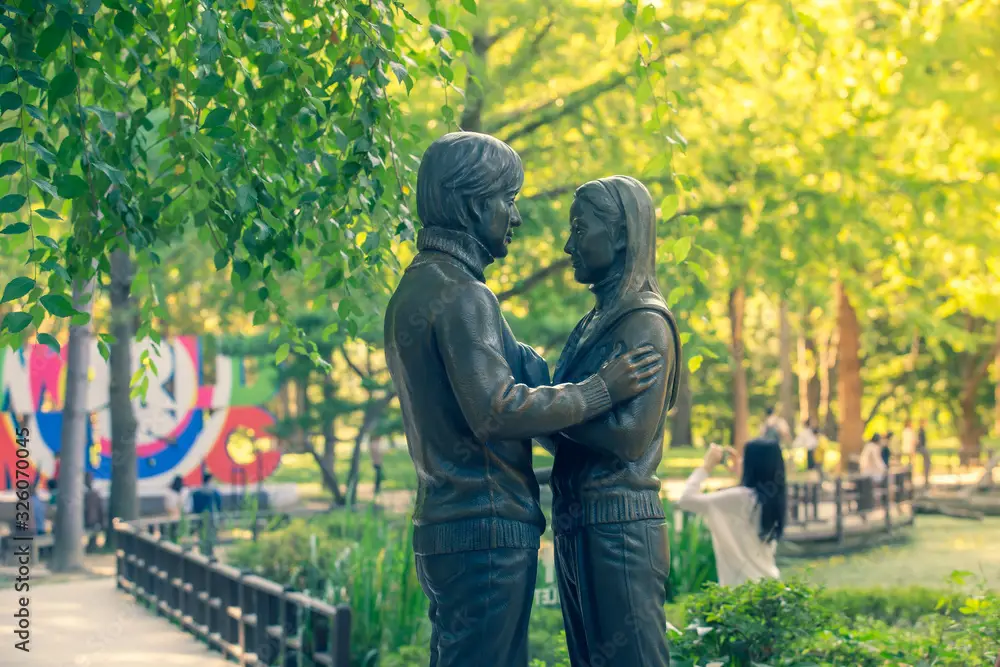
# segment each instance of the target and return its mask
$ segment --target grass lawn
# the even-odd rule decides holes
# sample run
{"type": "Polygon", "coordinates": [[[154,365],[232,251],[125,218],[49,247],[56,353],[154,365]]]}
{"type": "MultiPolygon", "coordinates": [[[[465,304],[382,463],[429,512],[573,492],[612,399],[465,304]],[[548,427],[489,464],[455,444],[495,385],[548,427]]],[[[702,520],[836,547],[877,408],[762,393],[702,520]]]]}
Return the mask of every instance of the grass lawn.
{"type": "MultiPolygon", "coordinates": [[[[299,485],[299,494],[305,497],[324,496],[318,467],[310,454],[285,454],[277,471],[268,481],[275,483],[295,483],[299,485]]],[[[416,490],[416,474],[405,445],[401,440],[398,447],[386,449],[383,456],[383,488],[387,490],[416,490]]],[[[701,464],[705,449],[691,447],[666,448],[657,475],[662,479],[684,479],[701,464]]],[[[335,468],[341,484],[346,479],[349,468],[353,443],[346,442],[338,444],[335,468]]],[[[934,447],[940,447],[940,454],[935,456],[934,464],[936,469],[948,468],[950,460],[949,452],[956,443],[946,442],[936,442],[934,447]]],[[[367,450],[362,450],[360,481],[363,485],[374,483],[374,473],[367,450]]],[[[805,455],[802,451],[786,453],[790,471],[804,471],[805,455]]],[[[539,468],[552,466],[552,456],[542,448],[536,447],[534,451],[534,467],[539,468]]],[[[839,456],[837,452],[829,451],[825,461],[825,468],[831,471],[837,468],[839,456]]]]}
{"type": "MultiPolygon", "coordinates": [[[[295,483],[299,485],[300,494],[306,496],[315,495],[314,491],[321,493],[321,477],[318,466],[310,454],[284,454],[282,458],[280,467],[268,481],[274,483],[295,483]]],[[[383,455],[383,488],[388,490],[401,489],[416,490],[416,474],[407,450],[403,446],[395,449],[387,449],[383,455]]],[[[702,461],[704,450],[692,448],[667,449],[658,471],[661,478],[686,478],[702,461]]],[[[339,443],[337,451],[335,470],[342,484],[349,472],[352,443],[339,443]]],[[[374,473],[367,450],[362,452],[360,478],[362,484],[374,483],[374,473]]],[[[551,466],[553,461],[552,456],[543,449],[536,447],[534,453],[534,467],[539,468],[551,466]]]]}
{"type": "Polygon", "coordinates": [[[947,588],[949,575],[955,570],[970,571],[993,590],[1000,590],[1000,517],[989,517],[982,521],[965,520],[939,516],[918,516],[911,541],[903,545],[882,547],[865,553],[808,561],[789,560],[782,565],[783,576],[799,575],[810,581],[831,588],[867,588],[909,586],[920,586],[932,588],[947,588]]]}

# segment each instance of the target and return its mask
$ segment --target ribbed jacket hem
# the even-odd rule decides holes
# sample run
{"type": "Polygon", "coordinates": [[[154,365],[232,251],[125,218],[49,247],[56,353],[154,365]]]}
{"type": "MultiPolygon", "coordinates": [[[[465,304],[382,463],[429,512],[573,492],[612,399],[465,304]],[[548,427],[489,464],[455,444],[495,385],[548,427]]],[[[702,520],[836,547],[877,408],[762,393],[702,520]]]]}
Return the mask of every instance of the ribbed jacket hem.
{"type": "Polygon", "coordinates": [[[414,552],[420,555],[429,555],[489,549],[508,548],[539,549],[543,528],[534,524],[508,519],[484,518],[415,527],[413,536],[414,552]]]}
{"type": "Polygon", "coordinates": [[[635,491],[578,499],[556,496],[553,501],[552,529],[555,534],[565,534],[587,525],[609,523],[618,523],[648,519],[659,519],[665,516],[658,492],[651,490],[635,491]]]}

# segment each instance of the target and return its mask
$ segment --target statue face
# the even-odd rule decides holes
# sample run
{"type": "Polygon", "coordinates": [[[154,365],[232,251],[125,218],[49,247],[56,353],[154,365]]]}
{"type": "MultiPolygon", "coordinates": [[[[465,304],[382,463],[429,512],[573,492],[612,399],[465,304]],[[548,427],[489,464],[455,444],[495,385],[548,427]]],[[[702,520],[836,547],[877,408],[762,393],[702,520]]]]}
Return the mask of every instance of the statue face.
{"type": "Polygon", "coordinates": [[[593,206],[585,200],[575,199],[570,210],[570,235],[563,251],[570,255],[574,271],[574,279],[583,284],[596,284],[605,278],[614,265],[618,250],[606,223],[599,218],[593,206]]]}
{"type": "Polygon", "coordinates": [[[478,240],[483,244],[493,257],[498,259],[508,256],[508,246],[512,239],[514,229],[521,225],[521,218],[514,202],[516,193],[508,193],[495,196],[486,201],[476,234],[478,240]]]}

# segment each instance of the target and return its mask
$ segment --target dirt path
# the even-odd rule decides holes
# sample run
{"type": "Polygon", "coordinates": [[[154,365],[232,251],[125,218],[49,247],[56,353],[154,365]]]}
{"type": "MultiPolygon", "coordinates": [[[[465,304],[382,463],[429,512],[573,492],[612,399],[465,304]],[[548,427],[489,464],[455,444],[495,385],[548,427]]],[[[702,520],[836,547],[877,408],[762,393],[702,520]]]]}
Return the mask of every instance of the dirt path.
{"type": "Polygon", "coordinates": [[[0,665],[32,667],[139,667],[143,665],[162,665],[166,667],[226,667],[232,665],[193,638],[152,613],[116,588],[111,577],[58,583],[54,581],[33,587],[28,593],[17,593],[11,582],[5,582],[0,594],[0,665]],[[20,596],[29,598],[30,626],[30,653],[24,653],[14,648],[16,638],[13,614],[18,611],[20,596]]]}

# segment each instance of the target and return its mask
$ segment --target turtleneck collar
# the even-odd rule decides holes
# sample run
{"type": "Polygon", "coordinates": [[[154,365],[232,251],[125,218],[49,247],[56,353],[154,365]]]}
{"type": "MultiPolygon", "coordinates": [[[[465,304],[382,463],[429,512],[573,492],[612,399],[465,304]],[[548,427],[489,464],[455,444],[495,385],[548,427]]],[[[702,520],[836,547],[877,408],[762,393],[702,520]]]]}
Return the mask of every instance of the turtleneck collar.
{"type": "Polygon", "coordinates": [[[445,253],[459,260],[469,268],[479,281],[485,282],[484,269],[495,260],[486,247],[474,237],[466,232],[437,227],[430,227],[419,230],[417,238],[417,250],[432,250],[445,253]]]}
{"type": "Polygon", "coordinates": [[[618,271],[611,271],[609,275],[599,282],[591,286],[590,289],[595,295],[596,299],[596,310],[599,311],[605,310],[611,306],[616,295],[622,278],[622,272],[618,271]]]}

